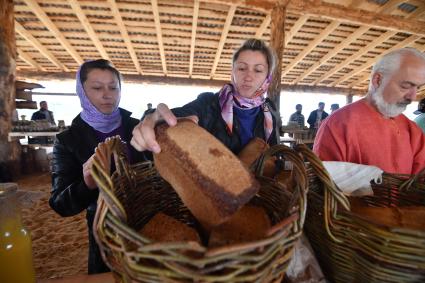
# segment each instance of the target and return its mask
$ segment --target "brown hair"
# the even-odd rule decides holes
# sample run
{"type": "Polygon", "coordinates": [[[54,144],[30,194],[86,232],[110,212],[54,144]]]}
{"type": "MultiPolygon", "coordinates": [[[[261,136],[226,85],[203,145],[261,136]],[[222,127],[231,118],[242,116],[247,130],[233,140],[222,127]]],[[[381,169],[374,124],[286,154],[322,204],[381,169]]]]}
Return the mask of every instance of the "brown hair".
{"type": "Polygon", "coordinates": [[[276,63],[276,57],[274,53],[268,45],[263,41],[259,39],[251,38],[250,38],[243,43],[241,47],[237,49],[233,56],[232,64],[233,63],[234,64],[237,59],[242,51],[250,50],[253,51],[258,51],[260,52],[266,57],[268,65],[268,74],[271,74],[274,70],[276,63]]]}

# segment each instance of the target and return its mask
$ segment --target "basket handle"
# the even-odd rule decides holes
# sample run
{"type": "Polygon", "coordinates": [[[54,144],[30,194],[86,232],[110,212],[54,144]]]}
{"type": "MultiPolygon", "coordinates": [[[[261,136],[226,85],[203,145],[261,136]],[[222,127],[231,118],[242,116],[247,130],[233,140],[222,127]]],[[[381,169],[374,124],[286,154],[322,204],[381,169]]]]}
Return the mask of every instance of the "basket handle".
{"type": "Polygon", "coordinates": [[[294,148],[297,152],[301,153],[305,160],[309,162],[313,171],[319,179],[320,179],[324,186],[324,212],[325,228],[328,234],[334,241],[339,242],[343,241],[334,236],[331,231],[330,226],[332,226],[332,217],[337,219],[337,212],[338,204],[342,205],[346,210],[350,211],[350,205],[349,201],[345,195],[340,191],[332,180],[329,174],[325,168],[321,160],[313,153],[311,149],[304,144],[299,144],[294,148]]]}
{"type": "Polygon", "coordinates": [[[263,172],[264,166],[267,160],[273,157],[282,158],[292,162],[293,168],[294,176],[297,181],[296,184],[297,192],[300,196],[300,205],[299,209],[300,221],[301,228],[304,224],[305,216],[307,202],[306,201],[306,196],[308,189],[307,172],[303,161],[301,157],[297,152],[290,148],[284,145],[277,144],[267,149],[256,161],[253,165],[253,170],[257,178],[260,177],[264,177],[263,172]]]}
{"type": "Polygon", "coordinates": [[[120,201],[114,196],[114,186],[111,177],[111,157],[113,156],[116,169],[119,175],[126,174],[124,175],[129,175],[129,169],[125,154],[124,153],[124,144],[119,136],[115,136],[106,139],[104,142],[98,144],[97,148],[95,150],[95,154],[93,160],[93,166],[91,170],[92,175],[102,194],[101,195],[112,212],[123,221],[127,222],[127,216],[124,208],[120,201]]]}

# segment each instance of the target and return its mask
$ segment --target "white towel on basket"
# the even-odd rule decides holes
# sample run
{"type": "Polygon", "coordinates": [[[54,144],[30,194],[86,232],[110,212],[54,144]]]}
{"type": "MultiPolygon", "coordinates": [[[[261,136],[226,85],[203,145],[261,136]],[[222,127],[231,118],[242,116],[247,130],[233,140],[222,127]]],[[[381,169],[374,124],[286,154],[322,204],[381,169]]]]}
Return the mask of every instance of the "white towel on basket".
{"type": "Polygon", "coordinates": [[[323,164],[326,169],[335,183],[341,190],[345,195],[354,196],[358,196],[373,195],[373,192],[370,183],[373,179],[376,184],[382,183],[382,176],[383,170],[375,166],[365,165],[346,162],[328,161],[324,161],[323,164]]]}

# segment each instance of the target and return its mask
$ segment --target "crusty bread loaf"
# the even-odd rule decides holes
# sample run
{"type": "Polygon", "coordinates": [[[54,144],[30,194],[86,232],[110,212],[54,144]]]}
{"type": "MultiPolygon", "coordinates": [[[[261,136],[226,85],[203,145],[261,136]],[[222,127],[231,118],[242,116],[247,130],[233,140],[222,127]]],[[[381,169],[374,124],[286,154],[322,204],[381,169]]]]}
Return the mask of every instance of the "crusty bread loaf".
{"type": "Polygon", "coordinates": [[[205,130],[189,119],[179,119],[176,126],[170,127],[164,123],[159,125],[155,129],[156,137],[161,149],[160,154],[154,154],[155,165],[161,176],[171,184],[190,211],[207,230],[222,223],[253,197],[259,189],[259,184],[237,157],[218,140],[205,130]]]}
{"type": "Polygon", "coordinates": [[[232,244],[248,242],[259,240],[265,238],[267,232],[271,227],[270,219],[263,208],[256,206],[247,205],[243,207],[227,221],[219,226],[215,227],[211,232],[208,244],[208,247],[219,247],[232,244]]]}
{"type": "Polygon", "coordinates": [[[155,166],[163,178],[169,182],[192,213],[206,229],[219,225],[232,215],[255,195],[259,189],[259,184],[254,177],[231,151],[212,135],[189,119],[179,119],[176,126],[170,127],[164,123],[159,125],[155,128],[156,137],[161,149],[160,154],[154,154],[155,166]]]}
{"type": "Polygon", "coordinates": [[[378,224],[383,225],[390,227],[400,227],[420,230],[425,231],[425,207],[418,206],[398,207],[372,207],[361,205],[359,205],[359,202],[351,201],[351,211],[356,214],[366,219],[371,222],[378,224]]]}
{"type": "MultiPolygon", "coordinates": [[[[257,137],[255,137],[249,141],[247,145],[242,149],[238,155],[239,159],[249,168],[269,147],[269,146],[264,140],[257,137]]],[[[266,160],[263,171],[263,175],[269,177],[273,177],[275,169],[275,157],[266,160]]]]}
{"type": "Polygon", "coordinates": [[[199,235],[196,230],[185,224],[165,214],[160,212],[155,215],[140,231],[139,233],[148,238],[155,241],[160,242],[182,242],[193,241],[197,242],[201,245],[201,241],[199,235]]]}

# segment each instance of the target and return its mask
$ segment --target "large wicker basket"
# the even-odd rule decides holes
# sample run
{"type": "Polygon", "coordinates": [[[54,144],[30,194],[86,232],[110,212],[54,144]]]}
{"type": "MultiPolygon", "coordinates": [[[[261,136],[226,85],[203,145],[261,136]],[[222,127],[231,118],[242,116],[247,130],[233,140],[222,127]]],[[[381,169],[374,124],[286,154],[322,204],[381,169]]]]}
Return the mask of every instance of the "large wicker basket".
{"type": "MultiPolygon", "coordinates": [[[[308,149],[300,144],[297,148],[310,163],[309,178],[308,209],[305,230],[327,279],[332,282],[425,282],[425,231],[402,228],[398,228],[375,224],[350,212],[350,202],[335,185],[331,180],[321,161],[308,149]]],[[[371,183],[375,195],[359,198],[363,205],[379,207],[425,206],[425,186],[423,173],[417,176],[384,174],[382,184],[371,183]]]]}
{"type": "Polygon", "coordinates": [[[258,241],[210,249],[192,242],[164,243],[153,242],[137,232],[158,212],[163,212],[199,230],[199,224],[183,204],[173,189],[158,174],[152,163],[148,162],[128,165],[121,140],[115,137],[100,144],[96,150],[92,172],[100,190],[98,205],[94,226],[95,235],[105,261],[115,274],[117,281],[126,282],[280,282],[291,258],[295,242],[301,236],[306,209],[307,177],[303,161],[297,153],[288,147],[280,146],[273,147],[257,163],[256,174],[261,186],[259,193],[252,199],[251,204],[262,206],[266,211],[274,226],[265,238],[258,241]],[[296,186],[291,190],[273,179],[261,176],[264,160],[274,155],[292,164],[292,173],[296,186]],[[111,160],[114,160],[115,173],[110,174],[111,160]]]}

